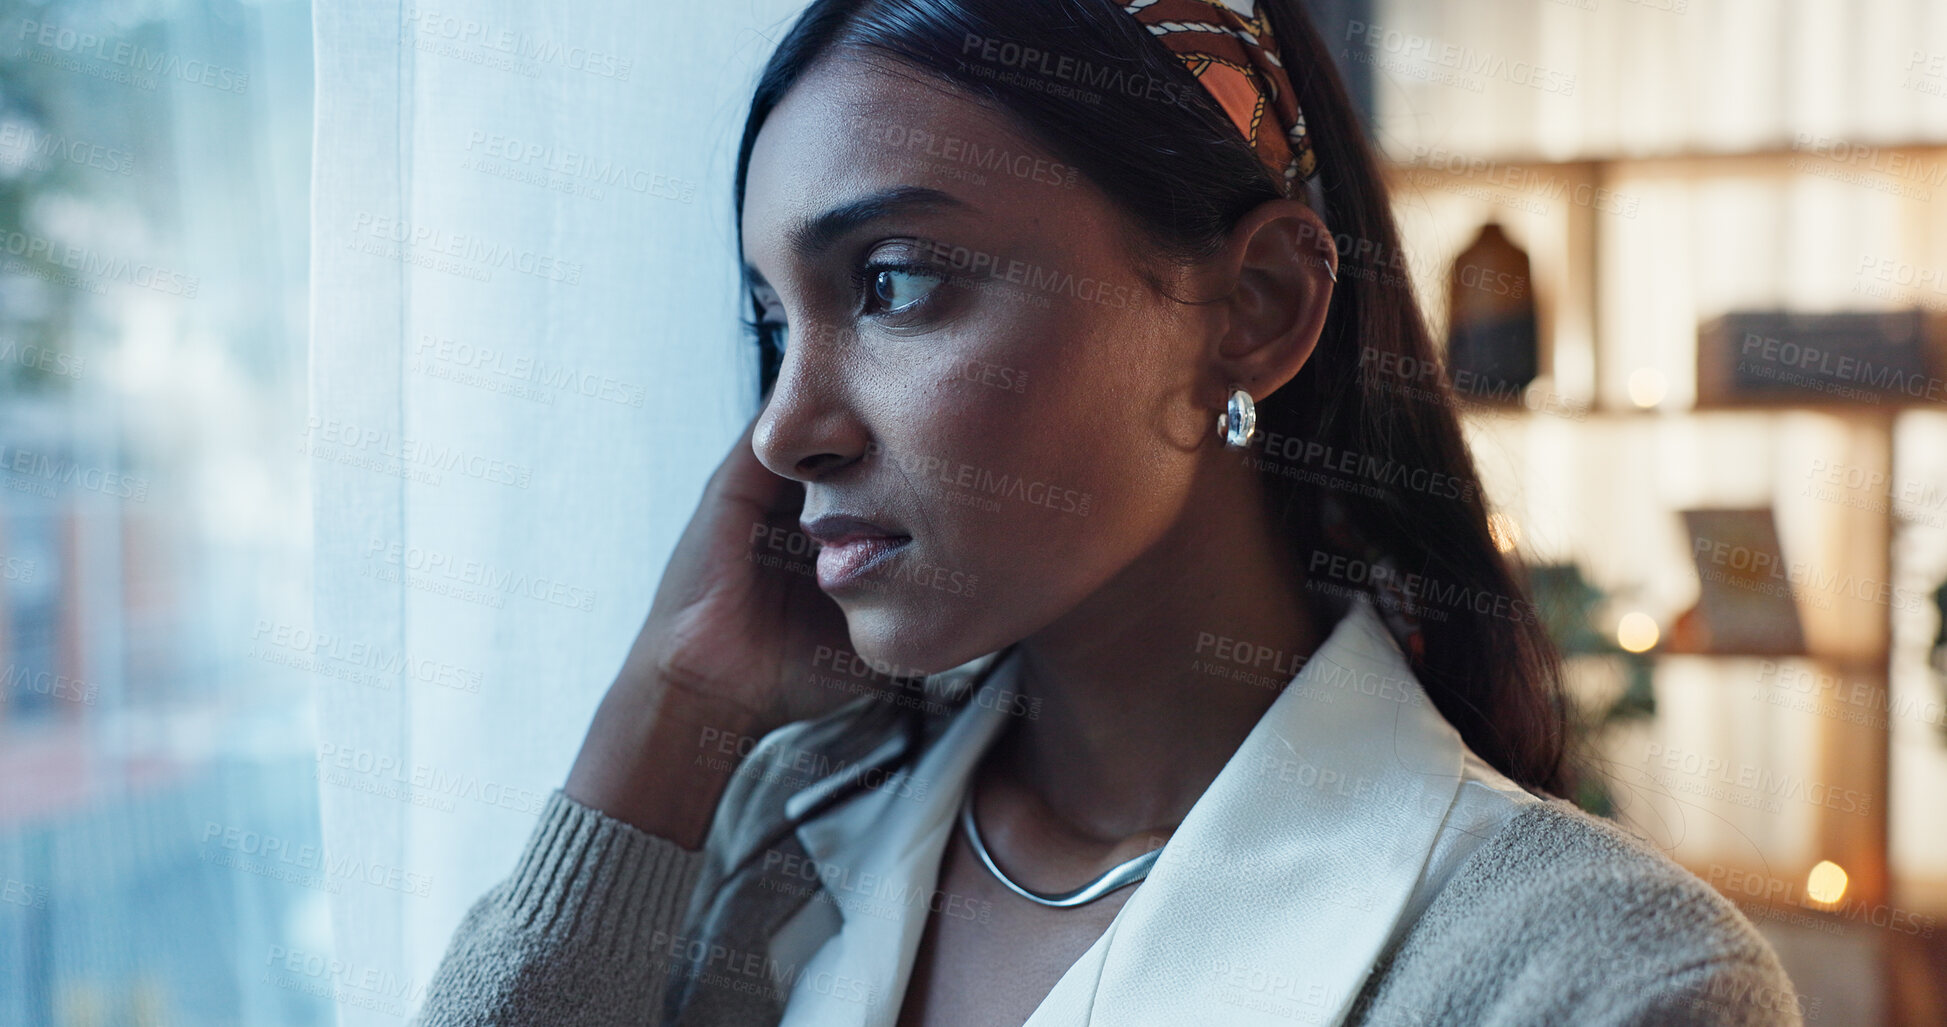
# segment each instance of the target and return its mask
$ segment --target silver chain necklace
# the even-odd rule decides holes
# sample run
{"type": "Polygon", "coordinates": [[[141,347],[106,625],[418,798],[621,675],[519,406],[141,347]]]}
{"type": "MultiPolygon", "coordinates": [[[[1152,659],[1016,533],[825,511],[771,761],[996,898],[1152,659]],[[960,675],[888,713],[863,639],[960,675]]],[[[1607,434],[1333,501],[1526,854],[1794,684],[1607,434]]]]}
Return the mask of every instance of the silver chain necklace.
{"type": "Polygon", "coordinates": [[[1093,881],[1071,891],[1054,894],[1035,892],[1016,883],[1005,874],[993,859],[984,844],[975,823],[973,808],[974,787],[970,783],[960,808],[960,822],[972,850],[989,872],[1013,893],[1044,906],[1070,908],[1086,904],[1116,890],[1144,879],[1161,852],[1160,848],[1151,850],[1126,861],[1111,869],[1093,881]]]}

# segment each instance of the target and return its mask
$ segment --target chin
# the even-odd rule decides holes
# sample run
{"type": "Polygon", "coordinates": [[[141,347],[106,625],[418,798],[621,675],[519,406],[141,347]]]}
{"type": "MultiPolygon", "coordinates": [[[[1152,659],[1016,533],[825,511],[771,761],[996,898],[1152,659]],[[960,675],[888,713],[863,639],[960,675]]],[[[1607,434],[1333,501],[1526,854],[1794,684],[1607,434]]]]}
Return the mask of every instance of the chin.
{"type": "Polygon", "coordinates": [[[937,673],[963,664],[1000,646],[979,647],[968,643],[973,634],[965,629],[972,613],[937,609],[919,610],[904,603],[888,604],[875,598],[843,603],[854,651],[875,671],[893,676],[913,677],[937,673]]]}

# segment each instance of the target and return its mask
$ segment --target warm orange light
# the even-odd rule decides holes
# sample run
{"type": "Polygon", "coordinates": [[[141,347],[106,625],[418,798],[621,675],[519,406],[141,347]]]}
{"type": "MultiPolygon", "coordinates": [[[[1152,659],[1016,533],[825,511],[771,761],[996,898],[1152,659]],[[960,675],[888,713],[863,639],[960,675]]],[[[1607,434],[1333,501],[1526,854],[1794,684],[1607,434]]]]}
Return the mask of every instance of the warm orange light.
{"type": "Polygon", "coordinates": [[[1660,637],[1660,631],[1654,619],[1644,613],[1632,611],[1621,618],[1617,630],[1617,640],[1620,647],[1629,652],[1638,653],[1647,651],[1656,645],[1660,637]]]}
{"type": "Polygon", "coordinates": [[[1806,890],[1808,897],[1818,902],[1829,904],[1837,903],[1843,896],[1848,884],[1848,876],[1842,867],[1830,861],[1822,861],[1813,867],[1808,876],[1806,890]]]}

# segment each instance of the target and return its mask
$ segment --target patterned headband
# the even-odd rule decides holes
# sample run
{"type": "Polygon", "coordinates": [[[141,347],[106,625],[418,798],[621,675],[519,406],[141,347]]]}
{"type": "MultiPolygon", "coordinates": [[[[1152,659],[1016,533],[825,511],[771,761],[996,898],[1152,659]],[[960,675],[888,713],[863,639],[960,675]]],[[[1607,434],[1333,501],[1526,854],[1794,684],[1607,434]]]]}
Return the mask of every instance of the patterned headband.
{"type": "Polygon", "coordinates": [[[1284,196],[1291,197],[1300,183],[1311,183],[1317,166],[1303,114],[1280,56],[1268,15],[1258,14],[1256,0],[1131,0],[1120,5],[1176,55],[1219,104],[1271,173],[1283,184],[1284,196]]]}

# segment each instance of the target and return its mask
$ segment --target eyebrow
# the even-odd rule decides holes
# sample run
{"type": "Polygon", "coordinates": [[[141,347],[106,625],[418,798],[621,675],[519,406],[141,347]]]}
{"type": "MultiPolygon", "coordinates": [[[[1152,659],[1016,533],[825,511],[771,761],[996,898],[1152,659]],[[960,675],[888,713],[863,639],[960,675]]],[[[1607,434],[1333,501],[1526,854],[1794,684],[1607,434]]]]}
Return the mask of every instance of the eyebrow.
{"type": "MultiPolygon", "coordinates": [[[[812,260],[826,252],[847,234],[873,222],[911,211],[957,211],[978,212],[978,207],[945,191],[921,186],[903,185],[892,187],[852,200],[794,224],[785,235],[789,247],[802,260],[812,260]]],[[[743,269],[748,283],[766,288],[770,285],[752,264],[746,262],[743,269]]]]}

